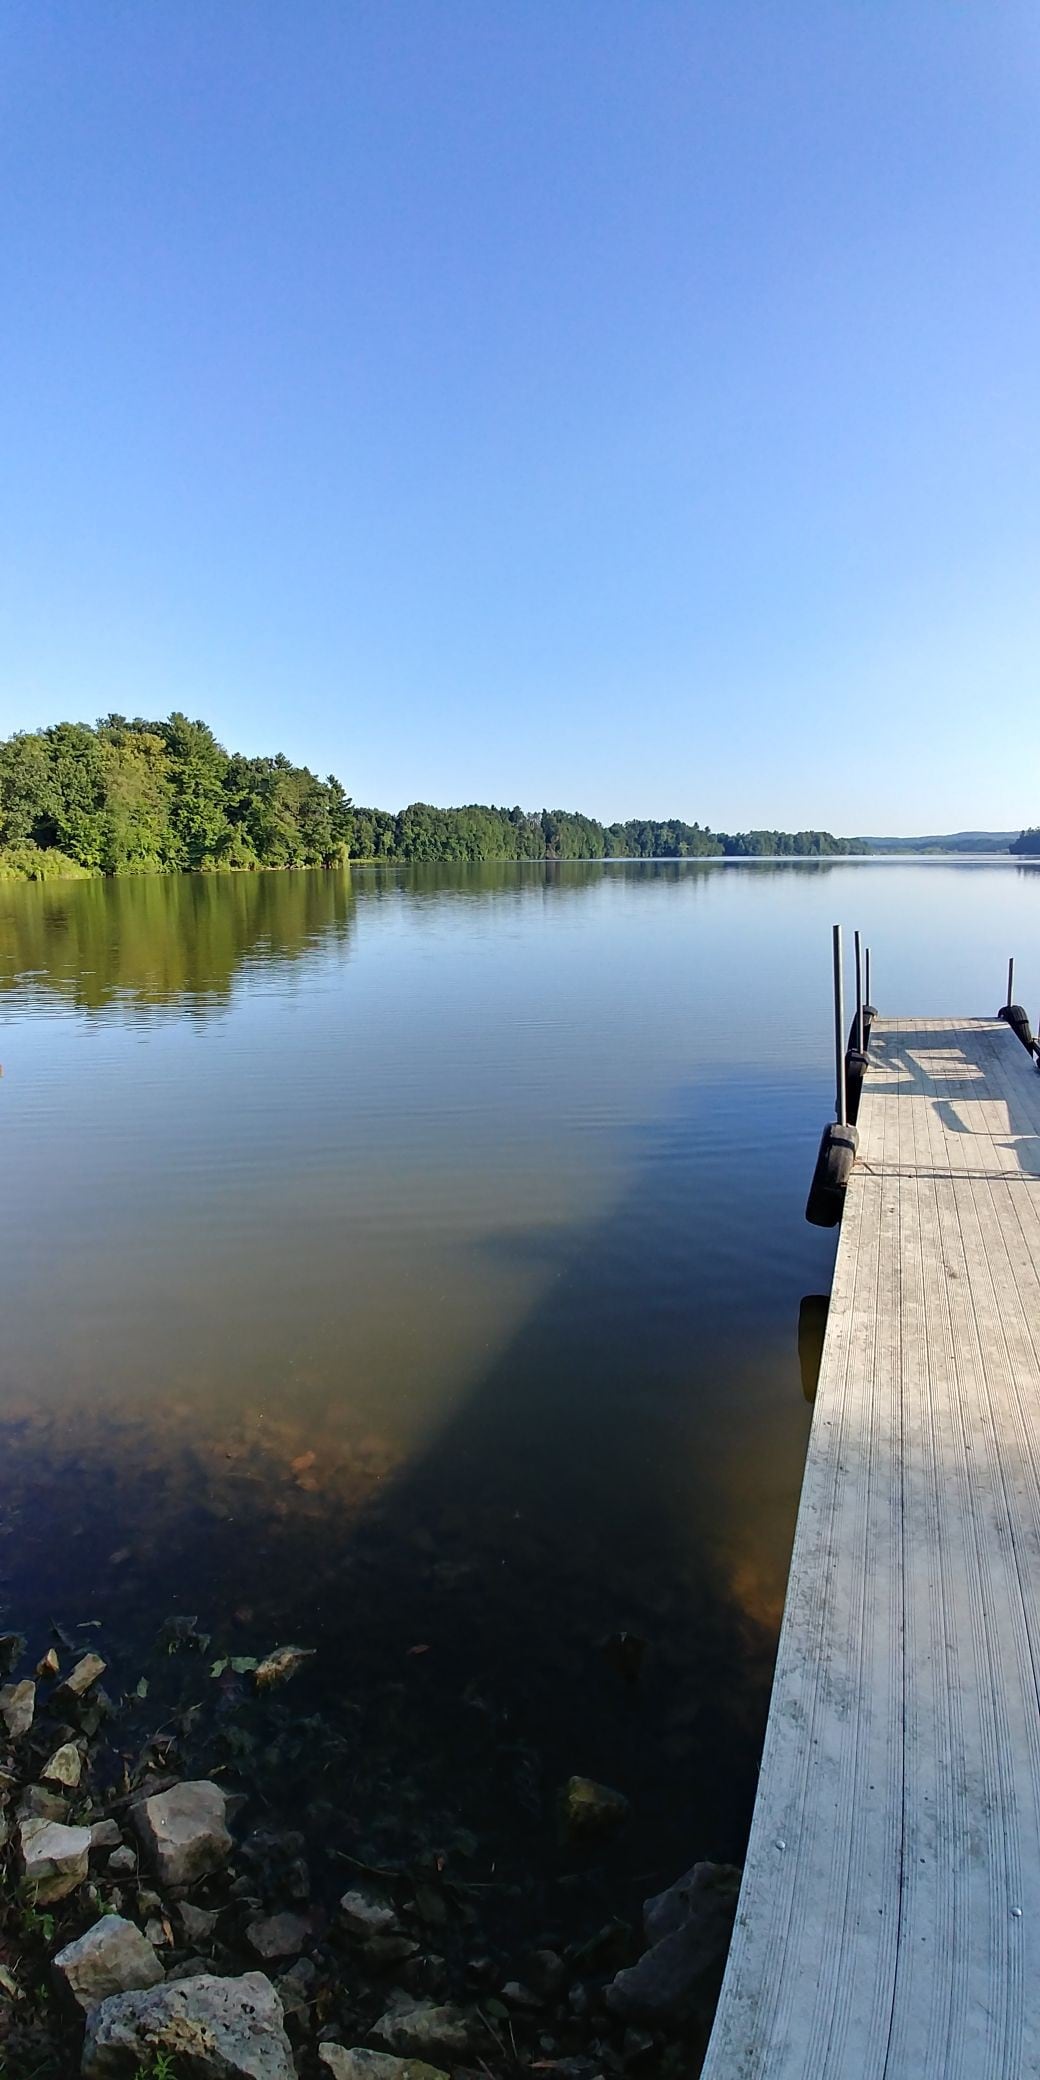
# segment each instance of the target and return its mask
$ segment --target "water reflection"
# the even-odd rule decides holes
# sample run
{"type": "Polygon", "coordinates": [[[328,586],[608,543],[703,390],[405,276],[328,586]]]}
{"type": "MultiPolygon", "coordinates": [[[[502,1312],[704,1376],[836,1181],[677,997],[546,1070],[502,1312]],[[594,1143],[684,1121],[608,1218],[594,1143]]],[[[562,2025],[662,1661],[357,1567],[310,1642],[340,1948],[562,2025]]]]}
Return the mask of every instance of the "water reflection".
{"type": "Polygon", "coordinates": [[[0,992],[16,992],[24,1005],[57,994],[78,1010],[89,1012],[182,1012],[202,1017],[225,1006],[242,971],[252,961],[292,963],[304,960],[319,943],[345,951],[355,920],[356,898],[350,873],[288,872],[210,876],[194,875],[0,886],[0,992]]]}
{"type": "Polygon", "coordinates": [[[806,1401],[811,1404],[815,1402],[820,1373],[830,1300],[829,1294],[811,1294],[803,1296],[799,1306],[798,1329],[798,1352],[803,1394],[806,1401]]]}
{"type": "Polygon", "coordinates": [[[322,946],[345,952],[356,923],[358,904],[465,905],[494,913],[503,900],[510,907],[556,898],[569,905],[613,882],[640,896],[670,885],[707,888],[734,868],[764,880],[775,875],[828,873],[837,861],[711,861],[490,863],[470,869],[448,864],[411,868],[374,866],[325,871],[129,877],[113,881],[0,883],[0,995],[16,993],[21,1005],[58,995],[80,1011],[136,1014],[185,1010],[202,1018],[227,1004],[236,982],[255,962],[304,963],[322,946]]]}

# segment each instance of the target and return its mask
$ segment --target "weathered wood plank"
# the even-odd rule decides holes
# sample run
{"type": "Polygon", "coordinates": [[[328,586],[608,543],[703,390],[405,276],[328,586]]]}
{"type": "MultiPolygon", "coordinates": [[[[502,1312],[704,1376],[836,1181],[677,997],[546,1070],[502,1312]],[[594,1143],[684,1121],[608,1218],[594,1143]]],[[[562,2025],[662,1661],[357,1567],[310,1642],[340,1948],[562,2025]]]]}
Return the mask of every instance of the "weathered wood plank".
{"type": "Polygon", "coordinates": [[[1040,1078],[1014,1035],[999,1021],[957,1019],[876,1023],[860,1113],[860,1151],[842,1226],[759,1789],[729,1964],[704,2071],[706,2080],[1000,2080],[1040,2075],[1040,1670],[1040,1078]]]}

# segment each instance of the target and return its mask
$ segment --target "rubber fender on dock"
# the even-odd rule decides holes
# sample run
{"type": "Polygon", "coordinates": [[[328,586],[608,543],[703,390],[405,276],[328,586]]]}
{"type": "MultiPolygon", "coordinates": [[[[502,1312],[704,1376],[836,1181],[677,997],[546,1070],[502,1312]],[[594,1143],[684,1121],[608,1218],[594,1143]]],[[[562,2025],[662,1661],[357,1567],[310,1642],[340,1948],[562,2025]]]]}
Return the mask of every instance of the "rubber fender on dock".
{"type": "Polygon", "coordinates": [[[851,1047],[845,1057],[846,1089],[846,1104],[849,1121],[853,1126],[857,1122],[863,1082],[869,1060],[865,1053],[851,1047]]]}
{"type": "Polygon", "coordinates": [[[1009,1025],[1023,1046],[1032,1054],[1034,1042],[1028,1015],[1023,1006],[1016,1004],[1006,1005],[999,1010],[997,1016],[1009,1025]]]}
{"type": "Polygon", "coordinates": [[[823,1131],[804,1215],[810,1224],[831,1228],[839,1223],[842,1214],[847,1183],[852,1170],[858,1145],[858,1135],[855,1126],[830,1123],[823,1131]]]}

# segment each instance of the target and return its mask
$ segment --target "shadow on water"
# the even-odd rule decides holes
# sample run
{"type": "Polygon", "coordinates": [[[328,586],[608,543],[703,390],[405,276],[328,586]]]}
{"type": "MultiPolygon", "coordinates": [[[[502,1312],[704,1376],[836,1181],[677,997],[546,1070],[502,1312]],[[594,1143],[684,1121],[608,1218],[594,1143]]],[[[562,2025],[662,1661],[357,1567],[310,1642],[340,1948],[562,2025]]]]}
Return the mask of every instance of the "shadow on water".
{"type": "MultiPolygon", "coordinates": [[[[100,1618],[127,1675],[169,1611],[197,1611],[218,1652],[257,1653],[290,1636],[319,1651],[287,1696],[283,1749],[336,1882],[342,1855],[377,1864],[473,1840],[471,1872],[507,1933],[575,1932],[612,1910],[634,1917],[640,1899],[700,1856],[739,1861],[750,1819],[806,1430],[792,1321],[786,1350],[776,1350],[777,1290],[750,1269],[734,1312],[731,1283],[711,1278],[711,1205],[693,1205],[681,1231],[657,1199],[660,1150],[651,1144],[621,1203],[564,1246],[546,1244],[557,1271],[544,1298],[414,1462],[395,1469],[380,1458],[379,1439],[359,1440],[347,1485],[288,1417],[279,1441],[179,1434],[176,1419],[145,1441],[84,1426],[74,1443],[60,1417],[10,1433],[11,1499],[3,1566],[4,1609],[21,1621],[100,1618]],[[632,1800],[633,1820],[601,1859],[578,1861],[557,1842],[555,1793],[573,1771],[613,1784],[632,1800]],[[750,1436],[742,1382],[766,1381],[766,1415],[750,1436]]],[[[177,1657],[188,1700],[211,1682],[203,1662],[177,1657]]],[[[703,1098],[682,1096],[687,1127],[703,1098]]]]}

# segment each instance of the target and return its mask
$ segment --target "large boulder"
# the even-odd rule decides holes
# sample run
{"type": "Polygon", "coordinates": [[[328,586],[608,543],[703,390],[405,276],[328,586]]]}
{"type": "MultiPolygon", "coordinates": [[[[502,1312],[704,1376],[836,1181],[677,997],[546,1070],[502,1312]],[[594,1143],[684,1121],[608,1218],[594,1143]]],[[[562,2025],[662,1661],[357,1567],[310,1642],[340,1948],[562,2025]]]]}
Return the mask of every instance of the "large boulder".
{"type": "Polygon", "coordinates": [[[153,1947],[135,1924],[115,1914],[103,1916],[90,1930],[55,1954],[52,1967],[60,1982],[87,2014],[99,2003],[117,1994],[152,1987],[163,1979],[165,1973],[153,1947]]]}
{"type": "Polygon", "coordinates": [[[714,1997],[728,1949],[739,1891],[741,1872],[733,1866],[700,1862],[671,1888],[644,1903],[644,1929],[649,1946],[637,1963],[617,1973],[605,1996],[609,2009],[624,2017],[667,2018],[682,2016],[714,1997]]]}
{"type": "Polygon", "coordinates": [[[29,1818],[21,1821],[20,1836],[24,1890],[34,1905],[45,1905],[65,1897],[87,1879],[91,1829],[84,1827],[71,1827],[43,1818],[29,1818]]]}
{"type": "Polygon", "coordinates": [[[132,1814],[146,1852],[163,1884],[174,1886],[188,1886],[223,1865],[233,1845],[226,1826],[226,1803],[222,1790],[210,1780],[182,1782],[141,1802],[132,1814]]]}
{"type": "Polygon", "coordinates": [[[132,2080],[141,2071],[153,2073],[162,2058],[182,2080],[296,2080],[296,2071],[285,2030],[283,2007],[269,1979],[253,1971],[235,1979],[202,1974],[142,1991],[128,1992],[103,2001],[88,2018],[82,2065],[84,2080],[132,2080]]]}

